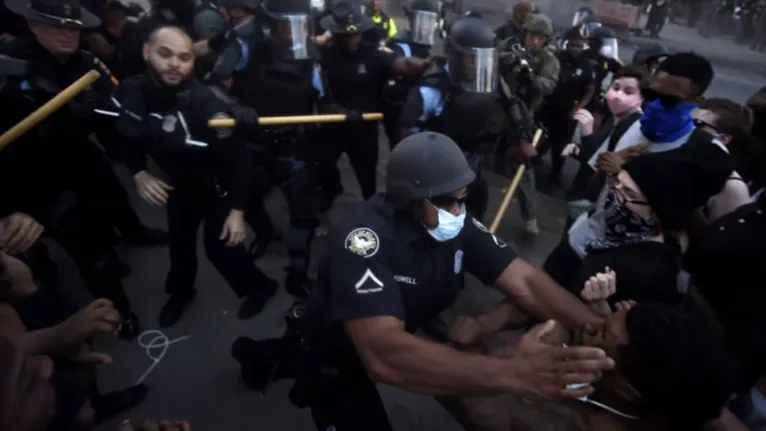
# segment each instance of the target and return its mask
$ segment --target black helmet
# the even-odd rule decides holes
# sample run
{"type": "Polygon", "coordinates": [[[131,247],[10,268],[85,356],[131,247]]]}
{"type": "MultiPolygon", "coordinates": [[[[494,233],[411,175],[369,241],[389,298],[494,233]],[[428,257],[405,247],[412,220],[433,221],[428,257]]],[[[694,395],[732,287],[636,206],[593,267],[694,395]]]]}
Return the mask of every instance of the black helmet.
{"type": "Polygon", "coordinates": [[[462,151],[455,142],[445,135],[432,132],[422,132],[410,136],[402,140],[390,154],[386,178],[386,194],[395,205],[402,207],[419,200],[453,193],[471,184],[475,179],[475,173],[470,167],[462,151]]]}
{"type": "Polygon", "coordinates": [[[218,0],[218,5],[222,7],[234,9],[234,8],[238,8],[247,9],[252,11],[258,9],[261,3],[261,0],[218,0]]]}
{"type": "Polygon", "coordinates": [[[597,28],[591,32],[591,38],[596,39],[615,39],[616,35],[613,29],[609,27],[602,26],[602,27],[597,28]]]}
{"type": "Polygon", "coordinates": [[[267,33],[269,42],[276,48],[275,52],[283,58],[293,60],[304,60],[313,58],[315,46],[313,40],[313,19],[310,2],[303,0],[265,0],[263,8],[268,17],[268,28],[267,33]]]}
{"type": "Polygon", "coordinates": [[[439,0],[414,0],[409,4],[407,6],[407,10],[410,11],[438,12],[440,11],[439,0]]]}
{"type": "Polygon", "coordinates": [[[480,93],[491,93],[495,90],[497,67],[497,55],[495,47],[495,33],[485,21],[477,18],[460,18],[452,27],[449,34],[448,53],[449,74],[454,84],[466,91],[480,93]]]}
{"type": "Polygon", "coordinates": [[[413,2],[405,6],[404,10],[409,22],[409,25],[412,42],[428,46],[434,45],[437,32],[439,28],[439,5],[438,0],[414,0],[413,2]]]}

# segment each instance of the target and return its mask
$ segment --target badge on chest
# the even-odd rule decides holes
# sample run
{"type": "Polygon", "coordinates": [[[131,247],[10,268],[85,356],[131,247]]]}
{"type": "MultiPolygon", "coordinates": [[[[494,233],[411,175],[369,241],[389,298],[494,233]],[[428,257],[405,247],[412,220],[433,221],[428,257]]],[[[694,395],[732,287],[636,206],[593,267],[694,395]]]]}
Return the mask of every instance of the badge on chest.
{"type": "Polygon", "coordinates": [[[357,68],[357,74],[362,75],[366,74],[367,73],[367,69],[365,64],[364,63],[360,63],[357,68]]]}
{"type": "Polygon", "coordinates": [[[173,115],[168,115],[163,118],[162,126],[162,130],[168,133],[172,133],[176,130],[176,126],[178,119],[173,115]]]}

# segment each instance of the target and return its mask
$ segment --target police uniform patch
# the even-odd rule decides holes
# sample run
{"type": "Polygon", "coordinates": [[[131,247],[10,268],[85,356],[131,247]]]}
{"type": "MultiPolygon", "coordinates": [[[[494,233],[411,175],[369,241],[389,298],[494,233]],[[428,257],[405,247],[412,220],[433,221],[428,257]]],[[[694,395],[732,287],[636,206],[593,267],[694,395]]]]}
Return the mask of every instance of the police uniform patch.
{"type": "Polygon", "coordinates": [[[174,132],[176,128],[177,119],[175,115],[168,115],[163,118],[162,128],[164,132],[170,133],[174,132]]]}
{"type": "MultiPolygon", "coordinates": [[[[224,139],[229,138],[233,133],[235,128],[225,127],[216,128],[217,137],[220,139],[224,139]]],[[[222,112],[220,112],[213,115],[212,118],[214,120],[218,120],[231,119],[231,116],[222,112]]]]}
{"type": "Polygon", "coordinates": [[[372,230],[368,228],[357,228],[348,234],[345,241],[345,248],[353,253],[365,258],[373,257],[377,252],[379,248],[379,239],[377,234],[372,230]]]}
{"type": "Polygon", "coordinates": [[[454,257],[454,272],[455,274],[459,274],[462,270],[463,251],[461,250],[457,250],[454,257]]]}

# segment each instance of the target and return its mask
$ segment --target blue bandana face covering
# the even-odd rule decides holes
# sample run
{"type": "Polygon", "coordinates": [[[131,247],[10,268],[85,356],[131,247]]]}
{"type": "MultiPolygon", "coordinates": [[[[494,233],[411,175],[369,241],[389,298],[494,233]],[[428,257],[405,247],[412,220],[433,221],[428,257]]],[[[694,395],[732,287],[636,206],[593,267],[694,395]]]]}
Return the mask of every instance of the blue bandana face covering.
{"type": "Polygon", "coordinates": [[[694,127],[691,113],[699,106],[695,103],[680,103],[671,108],[663,106],[660,100],[655,100],[644,105],[644,114],[640,120],[640,129],[644,136],[652,142],[662,143],[673,142],[690,133],[694,127]]]}
{"type": "Polygon", "coordinates": [[[462,206],[460,215],[456,216],[449,212],[441,208],[437,208],[438,212],[438,225],[436,228],[428,230],[429,234],[437,241],[441,242],[445,242],[456,238],[461,231],[464,225],[466,216],[466,211],[464,206],[462,206]]]}

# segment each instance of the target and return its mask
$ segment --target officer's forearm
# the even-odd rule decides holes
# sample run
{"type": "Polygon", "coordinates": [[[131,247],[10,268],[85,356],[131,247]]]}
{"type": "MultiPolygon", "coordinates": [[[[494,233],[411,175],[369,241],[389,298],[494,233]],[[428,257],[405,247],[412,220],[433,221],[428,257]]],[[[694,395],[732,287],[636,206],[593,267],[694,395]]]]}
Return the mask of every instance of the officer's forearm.
{"type": "Polygon", "coordinates": [[[498,287],[512,298],[524,311],[528,312],[541,319],[552,319],[558,321],[568,329],[575,329],[587,324],[598,324],[603,320],[594,313],[578,298],[560,286],[548,275],[543,271],[518,258],[517,257],[501,275],[496,283],[498,287]]]}
{"type": "Polygon", "coordinates": [[[536,76],[532,78],[531,83],[532,87],[544,97],[552,94],[556,87],[557,83],[557,79],[543,77],[541,76],[536,76]]]}
{"type": "Polygon", "coordinates": [[[399,57],[391,64],[391,72],[395,75],[401,76],[416,75],[424,72],[426,67],[425,61],[416,57],[399,57]]]}
{"type": "Polygon", "coordinates": [[[380,334],[378,343],[381,353],[375,367],[371,367],[371,374],[377,381],[395,386],[413,392],[429,395],[474,395],[497,394],[515,391],[520,387],[510,368],[512,363],[506,360],[461,352],[439,344],[421,339],[400,329],[396,334],[380,334]]]}
{"type": "Polygon", "coordinates": [[[495,334],[505,329],[522,325],[529,321],[529,316],[524,313],[514,304],[510,300],[505,300],[494,309],[477,317],[478,322],[482,332],[482,335],[486,336],[495,334]]]}

